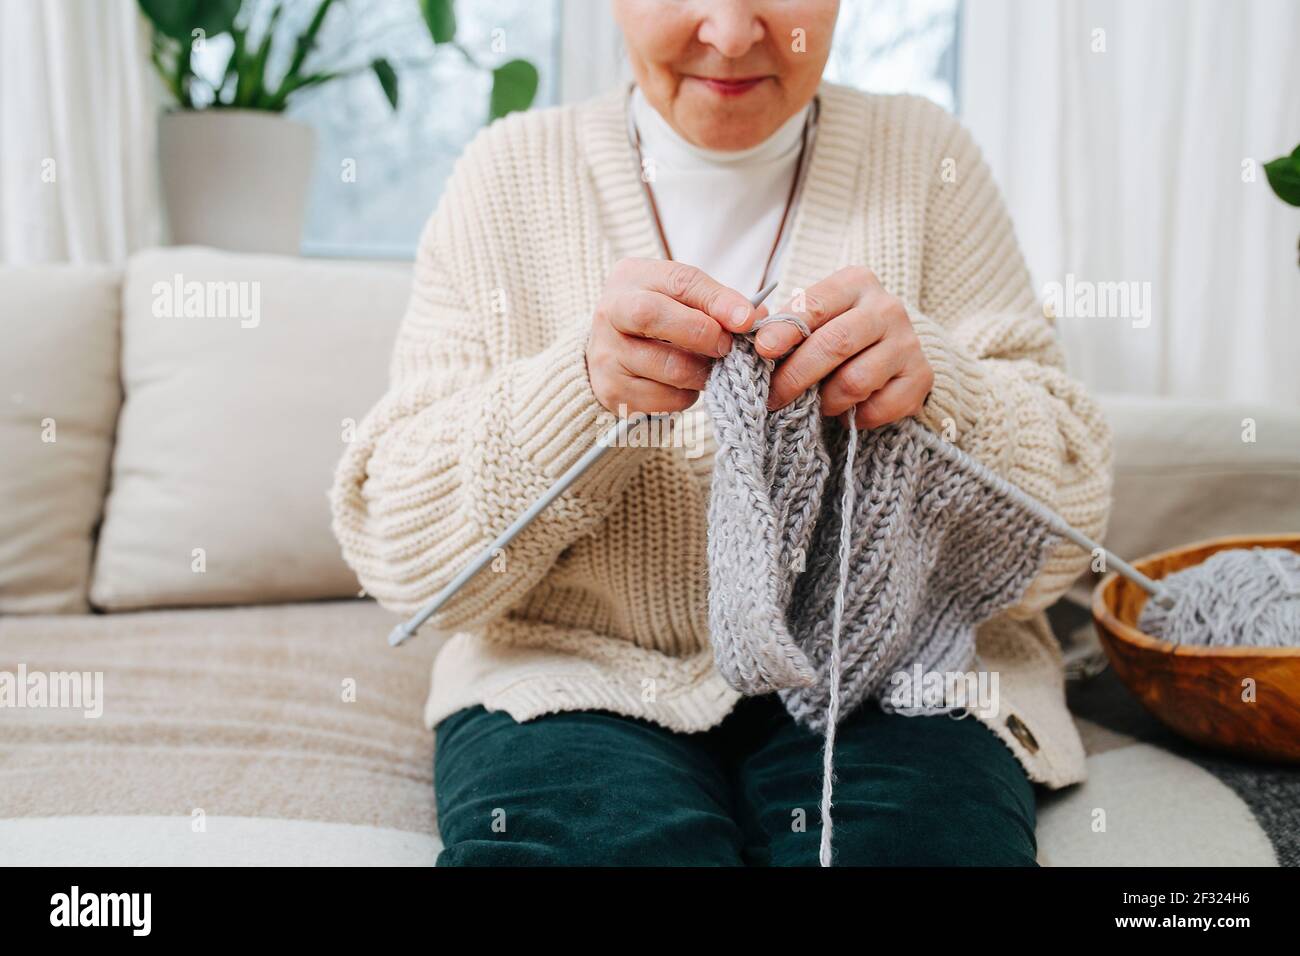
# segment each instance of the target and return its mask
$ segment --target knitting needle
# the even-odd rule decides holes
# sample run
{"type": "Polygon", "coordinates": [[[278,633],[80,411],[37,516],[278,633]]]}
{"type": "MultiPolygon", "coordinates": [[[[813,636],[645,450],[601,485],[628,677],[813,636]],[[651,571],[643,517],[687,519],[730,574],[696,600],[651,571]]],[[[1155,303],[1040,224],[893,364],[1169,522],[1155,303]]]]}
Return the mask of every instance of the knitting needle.
{"type": "MultiPolygon", "coordinates": [[[[472,578],[487,565],[503,550],[543,511],[609,450],[621,444],[634,417],[622,418],[604,435],[545,492],[481,553],[413,616],[393,629],[387,638],[390,646],[397,647],[413,636],[424,623],[444,605],[472,578]]],[[[749,300],[756,309],[771,295],[778,283],[774,279],[749,300]]]]}

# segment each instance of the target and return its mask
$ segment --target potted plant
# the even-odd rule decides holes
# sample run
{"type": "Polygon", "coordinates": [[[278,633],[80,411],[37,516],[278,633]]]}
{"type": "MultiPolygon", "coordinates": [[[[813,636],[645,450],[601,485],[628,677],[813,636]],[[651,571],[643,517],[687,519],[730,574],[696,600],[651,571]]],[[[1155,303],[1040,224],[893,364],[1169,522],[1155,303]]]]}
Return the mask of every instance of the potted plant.
{"type": "MultiPolygon", "coordinates": [[[[292,3],[311,0],[272,0],[264,26],[253,36],[254,13],[265,6],[254,0],[137,0],[153,28],[151,59],[175,104],[160,119],[159,144],[163,192],[172,242],[202,244],[241,251],[297,254],[300,243],[315,144],[313,129],[282,114],[297,98],[337,80],[365,72],[372,73],[393,110],[399,103],[398,69],[385,57],[362,63],[323,63],[317,39],[337,0],[319,0],[308,23],[296,36],[283,36],[282,16],[292,3]],[[220,78],[215,82],[195,71],[195,55],[215,38],[228,36],[231,51],[220,78]]],[[[531,63],[517,58],[494,68],[488,119],[530,106],[538,88],[538,73],[531,63]]],[[[456,39],[454,0],[407,0],[416,4],[435,46],[456,50],[476,67],[483,68],[456,39]]]]}
{"type": "Polygon", "coordinates": [[[1278,197],[1290,205],[1300,207],[1300,145],[1288,156],[1284,156],[1265,164],[1264,168],[1269,184],[1278,197]]]}

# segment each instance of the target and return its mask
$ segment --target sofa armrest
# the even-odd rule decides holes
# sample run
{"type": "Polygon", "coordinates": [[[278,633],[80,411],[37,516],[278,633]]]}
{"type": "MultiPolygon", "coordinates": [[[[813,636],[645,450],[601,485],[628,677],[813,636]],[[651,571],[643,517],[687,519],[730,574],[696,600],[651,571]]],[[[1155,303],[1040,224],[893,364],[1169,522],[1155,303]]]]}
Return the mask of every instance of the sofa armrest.
{"type": "Polygon", "coordinates": [[[1099,400],[1114,432],[1115,452],[1114,503],[1105,543],[1113,552],[1129,560],[1181,544],[1229,534],[1272,533],[1300,530],[1300,409],[1262,403],[1224,402],[1114,395],[1102,395],[1099,400]]]}

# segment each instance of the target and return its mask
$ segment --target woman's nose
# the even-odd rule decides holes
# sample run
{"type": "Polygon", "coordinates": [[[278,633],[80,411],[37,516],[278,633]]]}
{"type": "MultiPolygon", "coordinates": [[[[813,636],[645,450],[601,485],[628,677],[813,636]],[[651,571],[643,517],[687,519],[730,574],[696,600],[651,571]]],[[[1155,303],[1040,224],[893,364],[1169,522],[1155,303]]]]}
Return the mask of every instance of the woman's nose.
{"type": "Polygon", "coordinates": [[[711,0],[706,6],[708,11],[704,17],[697,34],[699,41],[716,49],[722,56],[732,59],[740,58],[764,37],[764,27],[755,13],[756,4],[751,0],[711,0]]]}

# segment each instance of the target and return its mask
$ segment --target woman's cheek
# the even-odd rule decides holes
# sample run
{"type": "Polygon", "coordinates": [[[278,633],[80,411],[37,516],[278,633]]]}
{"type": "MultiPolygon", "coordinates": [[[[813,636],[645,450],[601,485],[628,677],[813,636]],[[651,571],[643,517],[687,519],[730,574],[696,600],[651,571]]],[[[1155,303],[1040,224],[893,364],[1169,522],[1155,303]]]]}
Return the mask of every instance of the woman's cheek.
{"type": "Polygon", "coordinates": [[[778,55],[782,58],[784,83],[791,92],[812,94],[820,83],[829,54],[839,7],[839,0],[803,0],[797,2],[768,5],[767,25],[778,55]]]}

